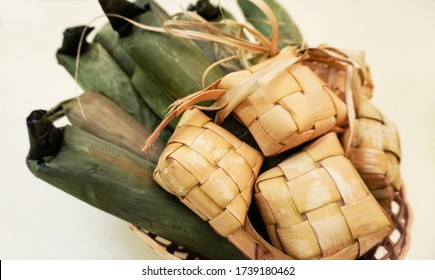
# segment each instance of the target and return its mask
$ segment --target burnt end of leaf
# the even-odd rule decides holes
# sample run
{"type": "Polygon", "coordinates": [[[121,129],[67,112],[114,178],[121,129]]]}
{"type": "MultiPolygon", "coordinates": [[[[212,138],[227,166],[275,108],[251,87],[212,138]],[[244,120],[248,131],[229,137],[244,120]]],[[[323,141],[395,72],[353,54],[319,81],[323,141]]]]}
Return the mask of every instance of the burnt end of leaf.
{"type": "MultiPolygon", "coordinates": [[[[133,19],[143,13],[150,10],[150,4],[143,5],[143,8],[125,0],[99,0],[100,5],[103,10],[105,14],[116,14],[125,17],[129,19],[133,19]]],[[[121,38],[129,35],[132,27],[132,24],[120,18],[108,16],[109,21],[113,29],[118,32],[118,33],[121,38]]]]}
{"type": "Polygon", "coordinates": [[[216,18],[220,15],[220,10],[218,6],[215,6],[210,3],[209,0],[199,0],[194,4],[190,4],[188,8],[188,11],[195,11],[206,20],[212,20],[216,18]]]}
{"type": "Polygon", "coordinates": [[[90,32],[94,29],[93,27],[79,26],[66,29],[63,34],[64,35],[63,40],[62,46],[58,49],[57,53],[71,56],[75,56],[78,54],[78,50],[83,31],[86,29],[83,39],[82,45],[80,51],[81,54],[86,52],[88,45],[86,38],[90,32]]]}
{"type": "Polygon", "coordinates": [[[62,131],[54,126],[51,120],[50,121],[46,114],[46,111],[42,110],[35,110],[28,116],[26,120],[30,144],[29,159],[40,160],[44,157],[55,155],[60,149],[62,142],[62,131]]]}

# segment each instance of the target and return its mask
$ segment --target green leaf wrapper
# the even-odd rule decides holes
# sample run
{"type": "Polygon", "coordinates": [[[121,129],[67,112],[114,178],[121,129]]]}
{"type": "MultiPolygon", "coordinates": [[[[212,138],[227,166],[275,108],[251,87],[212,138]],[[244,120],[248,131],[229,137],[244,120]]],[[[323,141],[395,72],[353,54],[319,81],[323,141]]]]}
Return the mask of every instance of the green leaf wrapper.
{"type": "Polygon", "coordinates": [[[67,126],[64,130],[62,145],[60,150],[55,156],[47,157],[39,161],[28,158],[27,165],[34,175],[81,200],[122,219],[146,229],[155,234],[163,237],[212,259],[244,259],[245,257],[224,238],[217,235],[206,222],[198,217],[173,196],[154,183],[151,176],[154,168],[152,163],[112,144],[106,142],[75,127],[67,126]]]}

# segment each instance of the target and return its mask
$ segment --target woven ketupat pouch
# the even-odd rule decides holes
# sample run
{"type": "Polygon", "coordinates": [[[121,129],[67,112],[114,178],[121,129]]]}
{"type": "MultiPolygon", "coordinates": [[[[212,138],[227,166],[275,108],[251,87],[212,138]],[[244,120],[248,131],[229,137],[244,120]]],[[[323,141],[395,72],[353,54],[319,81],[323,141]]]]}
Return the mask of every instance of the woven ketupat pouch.
{"type": "Polygon", "coordinates": [[[350,162],[344,156],[343,150],[335,133],[328,133],[303,149],[303,151],[292,156],[275,167],[260,175],[256,183],[254,196],[273,245],[295,259],[355,259],[362,255],[382,240],[390,233],[392,224],[388,216],[375,200],[350,162]]]}
{"type": "Polygon", "coordinates": [[[387,119],[383,115],[368,99],[361,95],[358,107],[356,110],[356,117],[353,130],[352,139],[349,139],[351,134],[349,129],[342,136],[343,147],[349,146],[348,157],[374,196],[389,214],[391,206],[391,202],[395,196],[395,192],[399,190],[402,184],[402,180],[400,174],[400,162],[401,152],[399,136],[396,127],[387,119]]]}
{"type": "MultiPolygon", "coordinates": [[[[233,113],[249,129],[265,156],[273,156],[324,134],[332,130],[337,126],[342,127],[346,122],[346,106],[309,67],[297,62],[280,72],[272,79],[263,83],[260,75],[257,81],[259,85],[257,89],[235,107],[233,113]]],[[[290,48],[285,48],[276,56],[247,69],[231,73],[225,76],[218,85],[218,89],[225,89],[229,91],[221,98],[228,98],[230,104],[237,94],[231,95],[236,88],[265,69],[270,68],[272,72],[274,68],[295,56],[290,48]]],[[[221,110],[229,110],[227,105],[221,110]]],[[[269,74],[265,70],[265,75],[269,74]]]]}
{"type": "Polygon", "coordinates": [[[244,225],[248,210],[252,197],[252,190],[264,157],[257,151],[215,123],[197,108],[191,108],[185,111],[166,147],[162,153],[154,173],[154,180],[167,191],[179,197],[181,201],[203,219],[209,222],[213,229],[219,234],[226,237],[244,225]]]}
{"type": "Polygon", "coordinates": [[[365,61],[365,54],[362,50],[340,49],[334,48],[323,45],[321,45],[317,48],[309,50],[310,55],[308,59],[304,60],[303,63],[312,69],[318,76],[321,80],[325,82],[332,91],[342,100],[346,100],[345,93],[346,89],[347,69],[347,65],[352,65],[356,67],[362,81],[361,87],[359,90],[361,95],[365,96],[366,98],[371,99],[373,95],[373,85],[370,70],[365,61]]]}

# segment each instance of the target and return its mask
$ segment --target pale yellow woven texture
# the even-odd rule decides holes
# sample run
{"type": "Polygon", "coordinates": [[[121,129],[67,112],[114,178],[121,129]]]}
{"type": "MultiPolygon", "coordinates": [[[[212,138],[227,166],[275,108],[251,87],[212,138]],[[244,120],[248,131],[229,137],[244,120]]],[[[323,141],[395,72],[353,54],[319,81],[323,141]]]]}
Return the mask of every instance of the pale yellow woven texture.
{"type": "MultiPolygon", "coordinates": [[[[315,55],[310,56],[304,63],[306,65],[316,73],[320,79],[326,83],[329,87],[341,100],[345,100],[345,84],[347,72],[346,69],[346,63],[343,63],[321,52],[321,49],[317,49],[315,55]]],[[[362,67],[363,79],[362,85],[360,93],[369,99],[373,97],[373,84],[369,67],[365,63],[364,52],[360,51],[353,51],[353,58],[357,57],[357,60],[362,61],[359,66],[362,67]]],[[[352,57],[348,58],[343,56],[343,59],[352,59],[352,57]]],[[[357,61],[353,61],[357,64],[357,61]]]]}
{"type": "MultiPolygon", "coordinates": [[[[356,111],[357,118],[354,122],[354,131],[349,150],[348,157],[355,167],[374,196],[385,209],[389,211],[396,190],[399,190],[402,184],[400,173],[400,165],[401,150],[398,132],[395,126],[366,98],[361,96],[359,106],[356,111]]],[[[349,141],[350,133],[348,129],[341,137],[345,147],[349,141]]]]}
{"type": "MultiPolygon", "coordinates": [[[[368,99],[373,95],[373,86],[369,69],[365,63],[364,52],[347,50],[347,54],[339,50],[331,49],[316,49],[312,51],[312,55],[304,63],[312,69],[342,100],[346,101],[346,68],[349,63],[343,63],[340,59],[353,62],[354,67],[359,67],[362,80],[362,84],[353,94],[356,119],[353,123],[353,136],[348,153],[349,158],[374,196],[388,213],[391,207],[391,202],[395,195],[395,191],[400,189],[401,179],[399,170],[400,154],[400,144],[397,130],[394,125],[385,118],[379,110],[372,105],[368,99]]],[[[347,148],[351,133],[349,128],[342,137],[343,146],[347,148]]]]}
{"type": "Polygon", "coordinates": [[[243,226],[252,197],[253,186],[262,163],[263,157],[258,151],[241,141],[229,132],[216,124],[208,117],[198,109],[192,108],[185,112],[167,146],[162,153],[154,173],[154,180],[169,192],[179,197],[181,201],[203,219],[208,221],[214,230],[222,236],[227,236],[243,226]]]}
{"type": "MultiPolygon", "coordinates": [[[[249,129],[265,156],[272,156],[301,144],[333,130],[337,126],[343,126],[346,122],[346,106],[309,68],[300,63],[296,63],[280,73],[272,80],[262,86],[237,106],[233,113],[249,129]]],[[[225,75],[218,88],[230,89],[259,69],[271,62],[267,60],[250,68],[225,75]]],[[[287,59],[295,55],[288,49],[283,49],[280,54],[269,60],[287,59]]]]}
{"type": "Polygon", "coordinates": [[[303,151],[292,156],[275,167],[260,175],[256,183],[254,196],[266,226],[273,245],[295,259],[354,259],[366,252],[382,240],[391,230],[391,221],[373,197],[352,165],[345,157],[339,141],[335,133],[328,133],[306,147],[303,151]]]}

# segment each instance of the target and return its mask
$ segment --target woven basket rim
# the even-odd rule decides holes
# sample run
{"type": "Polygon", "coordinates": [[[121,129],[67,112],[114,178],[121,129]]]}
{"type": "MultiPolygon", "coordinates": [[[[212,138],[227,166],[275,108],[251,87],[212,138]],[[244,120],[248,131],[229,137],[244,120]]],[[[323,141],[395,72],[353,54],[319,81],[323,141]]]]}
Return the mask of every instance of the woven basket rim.
{"type": "Polygon", "coordinates": [[[398,259],[404,259],[406,256],[410,248],[411,242],[411,229],[414,219],[414,214],[411,206],[408,200],[407,191],[407,190],[404,184],[400,190],[403,201],[407,208],[408,216],[406,227],[406,231],[405,243],[400,252],[398,259]]]}
{"type": "MultiPolygon", "coordinates": [[[[155,238],[151,237],[154,236],[146,230],[130,223],[130,229],[144,241],[152,250],[165,259],[170,260],[183,260],[183,255],[187,255],[186,251],[190,251],[178,246],[182,250],[172,253],[168,252],[168,249],[164,243],[158,242],[155,238]]],[[[398,249],[401,251],[397,256],[397,260],[401,260],[405,258],[410,248],[411,240],[411,228],[413,223],[414,215],[411,207],[408,200],[406,187],[403,185],[400,191],[398,191],[396,197],[400,194],[403,204],[406,208],[407,215],[405,231],[405,239],[402,247],[398,249]]],[[[190,256],[190,259],[204,259],[199,255],[193,252],[193,255],[190,256]]],[[[173,242],[165,240],[164,242],[172,243],[173,242]]],[[[384,243],[381,242],[376,248],[384,243]]],[[[390,237],[388,236],[383,240],[386,240],[390,237]]],[[[165,239],[160,238],[161,240],[165,239]]]]}

